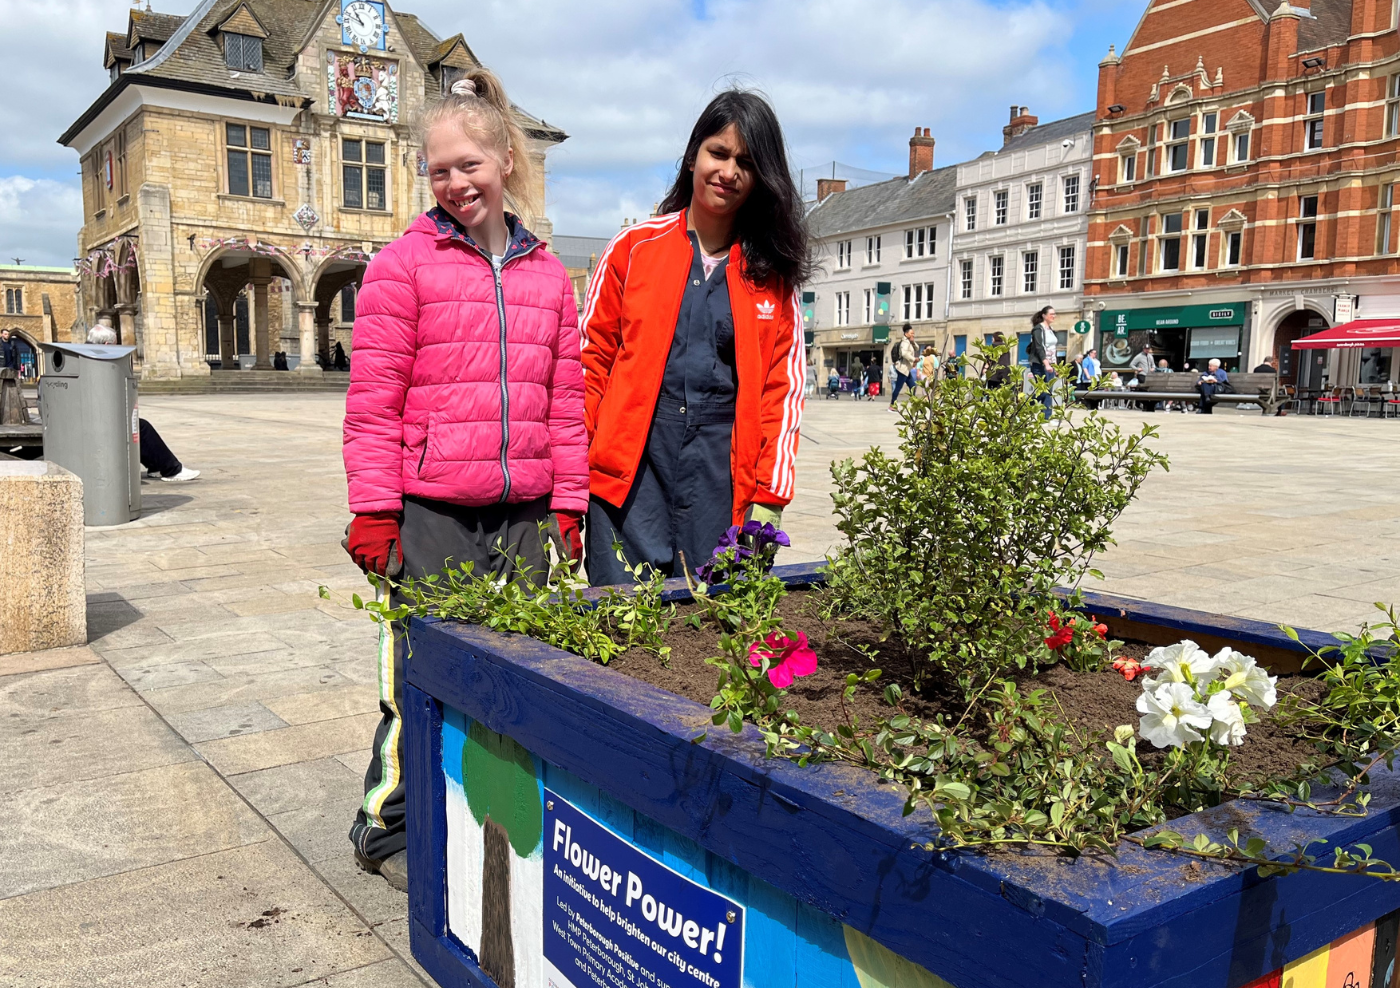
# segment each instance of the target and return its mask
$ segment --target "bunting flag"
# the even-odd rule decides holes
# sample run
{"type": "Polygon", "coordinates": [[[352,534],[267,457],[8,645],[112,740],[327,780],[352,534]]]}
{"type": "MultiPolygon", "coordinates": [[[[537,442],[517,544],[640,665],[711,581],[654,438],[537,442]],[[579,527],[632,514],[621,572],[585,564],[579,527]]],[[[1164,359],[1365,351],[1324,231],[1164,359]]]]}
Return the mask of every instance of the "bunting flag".
{"type": "Polygon", "coordinates": [[[107,277],[119,271],[136,268],[135,248],[138,241],[135,236],[123,235],[116,238],[107,245],[95,249],[77,262],[77,267],[81,273],[97,277],[107,277]]]}

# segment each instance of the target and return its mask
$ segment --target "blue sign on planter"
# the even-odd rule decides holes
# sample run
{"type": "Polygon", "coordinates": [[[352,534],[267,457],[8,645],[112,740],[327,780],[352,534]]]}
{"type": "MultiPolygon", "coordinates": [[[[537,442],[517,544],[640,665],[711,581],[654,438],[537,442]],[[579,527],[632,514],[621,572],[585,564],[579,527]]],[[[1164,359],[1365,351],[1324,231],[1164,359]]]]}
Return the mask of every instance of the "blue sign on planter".
{"type": "Polygon", "coordinates": [[[544,953],[550,985],[566,988],[742,988],[744,907],[682,876],[612,833],[549,789],[544,790],[544,953]]]}

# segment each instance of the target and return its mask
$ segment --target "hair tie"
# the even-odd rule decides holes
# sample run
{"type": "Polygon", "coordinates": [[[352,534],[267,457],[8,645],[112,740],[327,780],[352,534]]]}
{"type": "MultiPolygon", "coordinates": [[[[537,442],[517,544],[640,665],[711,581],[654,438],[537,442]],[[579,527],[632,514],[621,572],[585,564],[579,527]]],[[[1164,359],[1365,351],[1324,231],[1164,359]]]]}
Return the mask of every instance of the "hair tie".
{"type": "Polygon", "coordinates": [[[478,96],[476,84],[472,79],[462,79],[453,83],[449,90],[452,95],[467,96],[478,96]]]}

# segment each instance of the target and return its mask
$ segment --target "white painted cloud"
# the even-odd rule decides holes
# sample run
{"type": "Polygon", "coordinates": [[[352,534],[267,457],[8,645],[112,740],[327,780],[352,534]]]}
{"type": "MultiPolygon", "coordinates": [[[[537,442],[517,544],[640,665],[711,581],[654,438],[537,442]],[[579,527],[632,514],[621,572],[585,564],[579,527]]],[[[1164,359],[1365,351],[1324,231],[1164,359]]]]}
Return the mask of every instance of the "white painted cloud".
{"type": "Polygon", "coordinates": [[[27,264],[65,266],[70,264],[76,252],[76,237],[82,221],[82,207],[80,191],[76,184],[46,179],[33,179],[22,176],[0,177],[0,263],[10,264],[20,257],[27,264]]]}
{"type": "MultiPolygon", "coordinates": [[[[500,72],[517,102],[571,135],[550,157],[550,210],[558,233],[607,235],[626,217],[644,216],[668,185],[693,120],[712,94],[732,80],[768,93],[784,123],[795,166],[834,160],[897,174],[907,165],[907,139],[916,125],[933,128],[939,165],[964,160],[998,144],[1010,103],[1025,103],[1047,120],[1085,110],[1083,77],[1102,52],[1064,54],[1074,28],[1067,8],[1094,0],[618,0],[474,0],[395,0],[445,37],[461,30],[479,57],[500,72]]],[[[125,28],[129,0],[3,0],[7,27],[0,35],[0,62],[7,66],[8,97],[0,104],[0,173],[76,186],[77,158],[55,140],[108,83],[101,61],[103,31],[125,28]]],[[[46,227],[7,208],[0,218],[0,245],[13,241],[50,258],[70,259],[79,211],[55,212],[46,227]]],[[[187,14],[196,0],[156,0],[157,9],[187,14]]],[[[52,184],[28,192],[57,201],[52,184]]]]}

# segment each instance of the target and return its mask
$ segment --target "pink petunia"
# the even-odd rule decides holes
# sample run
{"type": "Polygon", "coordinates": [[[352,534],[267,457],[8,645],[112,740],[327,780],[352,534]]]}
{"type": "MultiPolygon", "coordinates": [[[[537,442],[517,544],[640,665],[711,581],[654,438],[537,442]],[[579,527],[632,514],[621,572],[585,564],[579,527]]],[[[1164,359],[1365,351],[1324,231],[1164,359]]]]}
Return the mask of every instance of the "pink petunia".
{"type": "Polygon", "coordinates": [[[818,662],[815,652],[810,648],[805,633],[798,632],[796,639],[791,639],[774,632],[768,635],[764,642],[751,644],[749,651],[749,661],[752,666],[759,669],[766,658],[770,665],[767,674],[773,686],[780,689],[785,689],[791,686],[795,678],[811,675],[816,671],[818,662]]]}

